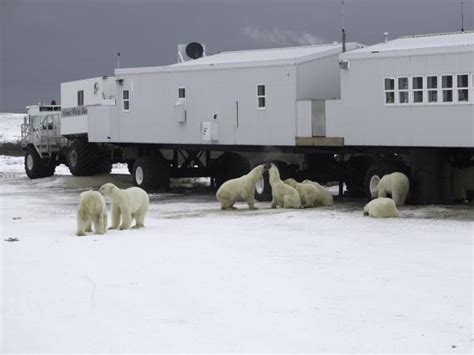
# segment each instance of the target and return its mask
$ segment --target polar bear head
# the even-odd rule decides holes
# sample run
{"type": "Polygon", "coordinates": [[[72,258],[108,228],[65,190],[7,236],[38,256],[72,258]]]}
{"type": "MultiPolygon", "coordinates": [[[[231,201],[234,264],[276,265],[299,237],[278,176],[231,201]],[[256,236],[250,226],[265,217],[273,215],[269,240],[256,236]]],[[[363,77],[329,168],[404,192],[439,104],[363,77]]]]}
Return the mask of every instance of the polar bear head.
{"type": "Polygon", "coordinates": [[[111,196],[112,192],[118,187],[111,183],[106,183],[99,188],[99,192],[104,196],[111,196]]]}
{"type": "Polygon", "coordinates": [[[280,176],[280,174],[278,168],[275,164],[271,163],[271,167],[269,170],[269,176],[270,184],[277,183],[275,182],[281,181],[280,176]]]}
{"type": "Polygon", "coordinates": [[[380,177],[376,175],[374,175],[371,179],[369,185],[370,192],[372,197],[374,198],[378,197],[378,186],[380,182],[380,177]]]}
{"type": "Polygon", "coordinates": [[[290,178],[285,180],[284,179],[284,183],[292,187],[296,188],[296,187],[298,184],[296,180],[292,178],[290,178]]]}

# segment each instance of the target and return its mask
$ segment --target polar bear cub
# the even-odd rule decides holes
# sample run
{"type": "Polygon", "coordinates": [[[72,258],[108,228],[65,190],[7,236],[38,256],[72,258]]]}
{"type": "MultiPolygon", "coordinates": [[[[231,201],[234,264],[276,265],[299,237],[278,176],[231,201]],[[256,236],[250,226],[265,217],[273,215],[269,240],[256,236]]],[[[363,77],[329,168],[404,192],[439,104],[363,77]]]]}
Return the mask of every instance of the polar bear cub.
{"type": "Polygon", "coordinates": [[[284,180],[284,183],[296,189],[300,197],[301,203],[304,208],[314,207],[319,205],[320,193],[317,187],[311,184],[305,184],[297,182],[294,178],[284,180]]]}
{"type": "Polygon", "coordinates": [[[86,232],[92,232],[92,225],[96,234],[104,234],[107,229],[107,215],[105,201],[102,195],[96,191],[89,190],[80,194],[79,205],[77,216],[77,236],[84,236],[86,232]]]}
{"type": "Polygon", "coordinates": [[[317,182],[309,180],[305,180],[304,179],[303,184],[311,184],[316,187],[319,191],[319,195],[318,200],[317,202],[319,206],[332,206],[333,204],[333,196],[330,191],[329,191],[317,182]]]}
{"type": "Polygon", "coordinates": [[[279,170],[273,162],[269,171],[269,180],[272,190],[272,201],[271,208],[275,208],[279,206],[285,208],[301,208],[301,200],[298,191],[294,188],[284,183],[280,178],[279,170]]]}
{"type": "Polygon", "coordinates": [[[457,200],[467,201],[467,191],[474,191],[474,166],[465,168],[454,168],[453,173],[453,189],[454,199],[457,200]]]}
{"type": "Polygon", "coordinates": [[[381,197],[382,198],[377,198],[371,201],[365,205],[364,210],[364,216],[368,216],[376,218],[381,218],[398,217],[398,211],[396,206],[395,201],[389,198],[381,197]]]}
{"type": "Polygon", "coordinates": [[[136,223],[133,228],[140,228],[144,227],[144,220],[149,207],[149,196],[144,190],[138,187],[133,187],[126,189],[121,189],[111,183],[107,183],[102,185],[99,190],[102,195],[110,199],[112,203],[112,224],[110,229],[115,229],[119,228],[120,230],[129,229],[131,226],[132,220],[135,219],[136,223]]]}
{"type": "Polygon", "coordinates": [[[258,165],[247,174],[237,178],[226,181],[221,185],[216,194],[216,198],[221,204],[221,210],[230,209],[235,209],[234,204],[237,200],[241,199],[247,202],[249,209],[256,209],[255,204],[255,187],[257,182],[261,179],[264,172],[268,170],[269,165],[258,165]]]}
{"type": "Polygon", "coordinates": [[[399,206],[404,204],[409,190],[409,181],[408,177],[404,174],[400,172],[393,172],[393,173],[385,175],[380,179],[377,175],[373,176],[370,182],[370,190],[372,197],[376,198],[379,197],[385,197],[390,194],[396,205],[399,206]]]}

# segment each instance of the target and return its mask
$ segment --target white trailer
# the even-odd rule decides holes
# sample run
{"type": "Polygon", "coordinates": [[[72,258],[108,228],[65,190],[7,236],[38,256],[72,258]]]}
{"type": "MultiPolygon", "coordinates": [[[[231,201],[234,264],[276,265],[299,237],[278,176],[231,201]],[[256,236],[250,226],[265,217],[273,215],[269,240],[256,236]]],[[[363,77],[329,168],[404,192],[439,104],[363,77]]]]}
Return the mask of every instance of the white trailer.
{"type": "MultiPolygon", "coordinates": [[[[61,135],[69,139],[70,147],[60,153],[74,174],[87,174],[106,170],[92,167],[116,161],[128,162],[136,184],[145,187],[166,187],[171,176],[213,176],[217,184],[247,171],[251,167],[243,153],[260,153],[277,152],[295,155],[298,164],[291,169],[283,162],[278,162],[284,175],[347,183],[350,194],[366,194],[371,175],[397,170],[407,171],[414,184],[412,201],[420,203],[450,202],[450,162],[455,165],[470,164],[474,147],[473,124],[473,32],[403,38],[374,46],[364,47],[356,42],[347,44],[347,52],[343,54],[341,44],[226,52],[202,57],[194,42],[190,56],[179,55],[181,63],[158,67],[115,69],[115,76],[66,83],[61,86],[62,102],[61,135]],[[429,192],[435,189],[441,190],[437,195],[429,192]]],[[[266,187],[257,193],[266,197],[269,191],[266,187]]],[[[262,161],[271,158],[259,156],[262,161]]]]}

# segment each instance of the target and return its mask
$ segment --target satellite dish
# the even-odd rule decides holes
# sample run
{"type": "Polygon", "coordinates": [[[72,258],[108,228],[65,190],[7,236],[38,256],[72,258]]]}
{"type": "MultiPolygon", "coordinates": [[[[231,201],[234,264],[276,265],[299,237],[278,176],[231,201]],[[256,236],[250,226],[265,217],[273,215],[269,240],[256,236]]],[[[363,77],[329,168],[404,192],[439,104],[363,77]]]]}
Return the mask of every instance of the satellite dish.
{"type": "Polygon", "coordinates": [[[197,59],[203,56],[204,52],[204,50],[203,46],[199,43],[195,42],[190,42],[186,47],[185,51],[187,56],[192,59],[197,59]]]}

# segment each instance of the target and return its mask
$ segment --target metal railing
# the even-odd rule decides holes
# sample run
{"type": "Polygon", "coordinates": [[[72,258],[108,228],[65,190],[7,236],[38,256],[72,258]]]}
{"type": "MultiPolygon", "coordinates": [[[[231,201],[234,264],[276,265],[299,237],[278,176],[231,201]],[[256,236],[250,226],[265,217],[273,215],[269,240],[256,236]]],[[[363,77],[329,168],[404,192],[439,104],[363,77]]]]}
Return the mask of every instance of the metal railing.
{"type": "Polygon", "coordinates": [[[68,145],[68,140],[60,135],[60,114],[55,114],[47,115],[38,122],[35,122],[35,117],[28,117],[26,121],[21,126],[21,143],[22,147],[26,147],[29,144],[33,144],[40,155],[43,156],[47,155],[50,156],[68,145]]]}

